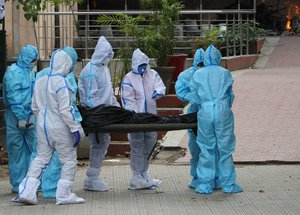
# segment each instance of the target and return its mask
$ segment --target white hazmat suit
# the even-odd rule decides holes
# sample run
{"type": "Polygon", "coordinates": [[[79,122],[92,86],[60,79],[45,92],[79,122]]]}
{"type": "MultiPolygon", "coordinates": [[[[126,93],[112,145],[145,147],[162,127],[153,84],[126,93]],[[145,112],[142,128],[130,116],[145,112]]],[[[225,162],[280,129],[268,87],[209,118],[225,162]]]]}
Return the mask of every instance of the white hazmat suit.
{"type": "MultiPolygon", "coordinates": [[[[96,46],[90,62],[85,66],[80,75],[78,85],[81,105],[83,106],[92,108],[104,104],[118,106],[120,106],[116,98],[113,93],[110,73],[108,67],[109,61],[113,58],[114,54],[112,47],[105,37],[101,36],[96,46]]],[[[99,177],[101,167],[107,151],[110,141],[110,137],[109,133],[89,133],[88,138],[90,145],[90,162],[86,174],[87,176],[84,183],[84,187],[86,190],[97,191],[108,191],[110,186],[99,177]]]]}
{"type": "MultiPolygon", "coordinates": [[[[157,114],[157,109],[156,100],[165,95],[166,88],[164,85],[162,80],[157,72],[149,68],[149,59],[140,49],[136,49],[133,54],[132,59],[132,71],[127,74],[124,78],[121,85],[122,104],[124,108],[139,113],[150,113],[157,114]]],[[[128,189],[136,189],[155,188],[160,182],[159,180],[153,179],[152,180],[148,172],[149,164],[149,160],[148,158],[157,140],[157,132],[140,132],[138,133],[132,133],[128,134],[128,138],[131,148],[130,165],[133,175],[129,183],[128,189]]]]}
{"type": "Polygon", "coordinates": [[[33,112],[37,118],[37,124],[36,124],[38,143],[37,150],[37,155],[30,165],[26,178],[22,182],[19,187],[19,201],[29,204],[37,204],[37,200],[36,191],[39,185],[43,170],[49,162],[55,150],[56,150],[60,161],[62,165],[61,177],[57,184],[56,198],[57,204],[62,204],[79,203],[84,202],[84,199],[78,197],[72,192],[77,165],[76,147],[73,147],[74,143],[74,132],[82,131],[81,125],[76,121],[72,104],[73,92],[72,87],[65,77],[66,77],[70,70],[72,65],[72,60],[64,51],[58,50],[52,54],[50,65],[50,73],[37,80],[34,91],[32,102],[32,108],[33,112]]]}

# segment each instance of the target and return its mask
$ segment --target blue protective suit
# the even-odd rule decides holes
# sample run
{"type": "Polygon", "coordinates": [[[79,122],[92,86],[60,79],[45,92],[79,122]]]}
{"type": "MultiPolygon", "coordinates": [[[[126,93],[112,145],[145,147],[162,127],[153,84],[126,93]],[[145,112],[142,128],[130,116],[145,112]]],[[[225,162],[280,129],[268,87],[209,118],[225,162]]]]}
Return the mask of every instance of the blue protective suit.
{"type": "Polygon", "coordinates": [[[220,66],[221,56],[220,52],[212,45],[210,45],[204,55],[204,63],[205,67],[197,71],[194,75],[191,81],[191,89],[193,93],[192,99],[192,103],[198,104],[198,120],[197,143],[199,145],[201,152],[197,169],[197,173],[199,178],[200,183],[196,188],[196,192],[201,193],[211,193],[214,186],[217,167],[219,170],[219,176],[222,188],[224,193],[238,192],[242,192],[242,190],[236,183],[236,174],[232,155],[234,151],[236,139],[234,133],[234,122],[233,113],[231,109],[234,97],[232,87],[233,83],[233,79],[230,72],[226,69],[220,66]]]}
{"type": "MultiPolygon", "coordinates": [[[[190,105],[187,111],[187,113],[198,112],[198,108],[197,104],[192,104],[191,102],[192,98],[192,93],[190,87],[190,81],[194,74],[199,68],[199,64],[203,62],[204,56],[204,50],[202,49],[198,49],[195,54],[194,57],[193,66],[180,73],[176,82],[175,87],[176,94],[179,99],[187,103],[190,103],[190,105]]],[[[199,182],[196,169],[197,169],[198,164],[199,160],[200,149],[196,142],[196,136],[191,128],[188,131],[189,138],[189,142],[188,144],[191,155],[190,164],[190,173],[193,178],[190,182],[189,185],[190,188],[195,189],[199,182]]]]}
{"type": "MultiPolygon", "coordinates": [[[[44,172],[41,185],[42,187],[42,194],[44,198],[55,198],[57,183],[60,178],[62,165],[60,162],[56,151],[55,151],[48,166],[47,167],[44,172]]],[[[67,46],[61,50],[65,51],[72,60],[72,65],[70,73],[66,76],[66,78],[71,85],[73,89],[74,94],[73,95],[73,105],[75,113],[75,118],[77,122],[81,122],[82,118],[80,113],[76,105],[76,96],[78,88],[76,82],[76,80],[74,74],[74,70],[78,57],[78,56],[74,48],[67,46]]],[[[48,67],[37,73],[36,78],[36,80],[50,73],[50,67],[48,67]]]]}
{"type": "Polygon", "coordinates": [[[36,135],[35,128],[20,129],[17,126],[19,120],[25,120],[26,122],[35,121],[31,108],[31,102],[35,80],[35,72],[33,71],[31,62],[36,60],[38,55],[38,51],[36,47],[30,45],[26,45],[22,49],[19,55],[17,63],[12,64],[5,73],[3,81],[3,97],[4,103],[7,109],[4,114],[6,126],[6,140],[9,162],[9,166],[10,182],[13,188],[12,189],[13,192],[18,192],[18,187],[22,180],[26,175],[30,162],[32,153],[36,145],[36,135]]]}

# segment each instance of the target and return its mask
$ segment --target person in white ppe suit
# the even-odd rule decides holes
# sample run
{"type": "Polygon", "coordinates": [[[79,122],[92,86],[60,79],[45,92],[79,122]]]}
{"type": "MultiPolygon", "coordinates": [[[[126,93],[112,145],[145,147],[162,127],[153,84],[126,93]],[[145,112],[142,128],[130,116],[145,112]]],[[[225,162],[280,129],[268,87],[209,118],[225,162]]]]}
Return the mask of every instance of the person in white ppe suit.
{"type": "MultiPolygon", "coordinates": [[[[101,35],[96,46],[90,62],[85,66],[80,75],[78,83],[78,86],[80,98],[80,103],[82,106],[92,108],[104,104],[121,107],[113,93],[110,71],[109,72],[108,64],[114,55],[112,47],[105,37],[101,35]]],[[[86,173],[87,176],[84,182],[84,189],[92,191],[99,191],[103,192],[109,190],[109,185],[100,178],[99,176],[102,164],[106,154],[110,141],[110,137],[109,133],[89,133],[88,138],[90,145],[90,161],[86,173]]]]}
{"type": "Polygon", "coordinates": [[[76,148],[81,136],[83,136],[81,124],[76,121],[74,114],[74,109],[72,104],[73,94],[73,90],[71,85],[65,78],[68,74],[72,66],[72,60],[65,51],[57,50],[52,55],[50,65],[50,73],[46,76],[44,76],[37,80],[34,91],[32,102],[32,109],[37,119],[37,124],[36,126],[38,142],[37,149],[37,155],[30,165],[27,175],[20,184],[19,191],[18,201],[27,204],[37,204],[37,197],[36,192],[40,184],[40,180],[42,176],[43,170],[49,162],[54,152],[57,152],[59,159],[62,164],[61,178],[58,182],[56,193],[56,204],[68,204],[85,202],[84,199],[78,197],[72,191],[77,165],[77,153],[76,148]]]}
{"type": "MultiPolygon", "coordinates": [[[[149,58],[137,48],[133,53],[132,60],[132,71],[126,74],[122,82],[121,87],[122,104],[125,109],[133,111],[137,113],[150,113],[157,114],[157,109],[156,100],[165,95],[166,88],[158,73],[149,67],[149,58]]],[[[160,184],[160,180],[152,179],[148,171],[149,165],[149,160],[148,158],[157,140],[157,132],[140,132],[138,133],[129,133],[128,138],[131,148],[130,165],[133,175],[129,182],[128,189],[148,189],[146,188],[155,189],[160,184]]]]}

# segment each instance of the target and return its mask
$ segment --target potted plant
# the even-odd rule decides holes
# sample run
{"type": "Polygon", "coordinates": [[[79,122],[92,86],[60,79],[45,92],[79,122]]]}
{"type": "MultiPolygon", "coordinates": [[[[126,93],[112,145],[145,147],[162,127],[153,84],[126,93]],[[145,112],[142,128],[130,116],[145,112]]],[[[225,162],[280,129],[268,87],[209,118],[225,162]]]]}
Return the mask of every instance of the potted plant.
{"type": "MultiPolygon", "coordinates": [[[[120,87],[120,84],[124,76],[130,71],[131,67],[131,60],[132,54],[134,50],[137,46],[136,45],[136,36],[140,29],[139,22],[144,21],[145,17],[141,15],[136,17],[133,17],[125,14],[119,13],[121,14],[109,15],[102,15],[98,16],[97,21],[100,24],[105,25],[109,25],[113,24],[119,26],[120,30],[123,34],[123,41],[120,47],[116,52],[116,56],[122,63],[122,65],[118,67],[116,62],[115,65],[115,72],[112,77],[113,87],[114,85],[114,91],[120,87]],[[122,68],[118,70],[116,68],[122,68]]],[[[119,95],[120,90],[116,93],[115,94],[119,95]]]]}
{"type": "Polygon", "coordinates": [[[175,45],[175,25],[178,21],[180,17],[180,12],[183,8],[183,5],[177,0],[140,0],[141,8],[155,11],[145,17],[151,22],[144,28],[142,28],[140,33],[137,37],[137,44],[140,48],[142,50],[150,56],[156,58],[158,66],[166,65],[168,56],[173,54],[173,49],[175,45]]]}
{"type": "MultiPolygon", "coordinates": [[[[140,0],[141,6],[144,9],[152,10],[154,13],[149,14],[146,19],[150,21],[148,25],[144,28],[142,28],[137,38],[137,44],[139,48],[152,58],[156,58],[158,67],[154,68],[160,75],[166,86],[166,93],[168,93],[170,88],[171,82],[175,78],[177,79],[178,74],[173,78],[173,74],[177,69],[176,73],[183,71],[182,64],[184,67],[184,63],[179,63],[179,67],[173,67],[178,63],[175,61],[170,61],[170,57],[173,53],[173,49],[175,45],[175,25],[179,20],[180,16],[180,12],[183,8],[183,4],[177,0],[140,0]]],[[[186,57],[185,55],[182,61],[185,61],[186,57]]]]}
{"type": "Polygon", "coordinates": [[[160,74],[165,82],[168,92],[170,83],[176,81],[179,73],[183,71],[185,62],[187,54],[173,55],[173,50],[176,43],[175,36],[175,25],[179,20],[180,16],[180,12],[184,6],[180,1],[176,0],[141,0],[141,7],[147,9],[152,10],[155,12],[149,16],[150,23],[147,30],[146,28],[140,36],[141,41],[138,40],[140,47],[148,54],[152,57],[156,58],[158,67],[154,69],[156,69],[160,74]],[[166,73],[172,73],[172,69],[173,73],[171,79],[169,77],[166,73]],[[175,67],[174,69],[165,67],[175,67]]]}
{"type": "MultiPolygon", "coordinates": [[[[110,16],[104,15],[98,17],[98,23],[105,24],[117,24],[122,32],[124,33],[124,43],[126,44],[121,47],[120,52],[124,53],[125,47],[127,50],[127,54],[129,48],[136,49],[134,48],[139,48],[151,58],[157,59],[157,64],[159,68],[155,68],[160,74],[168,90],[173,74],[174,68],[166,70],[171,70],[171,75],[168,75],[166,71],[161,71],[160,67],[167,64],[168,57],[173,54],[173,50],[175,43],[175,37],[174,33],[175,29],[175,25],[179,19],[181,10],[184,6],[177,0],[140,0],[141,6],[144,9],[152,10],[153,12],[148,14],[140,15],[137,17],[132,17],[125,14],[111,15],[110,16]],[[145,26],[145,20],[149,21],[145,26]],[[128,38],[132,39],[129,42],[128,38]]],[[[126,61],[130,58],[121,58],[122,62],[126,65],[126,61]]]]}
{"type": "Polygon", "coordinates": [[[245,48],[246,48],[245,44],[247,43],[247,39],[248,37],[249,49],[249,53],[247,54],[257,54],[258,50],[257,49],[257,41],[259,37],[260,36],[265,34],[265,30],[261,28],[259,28],[259,23],[253,20],[250,20],[250,21],[242,23],[235,24],[229,27],[225,33],[224,37],[225,39],[226,37],[229,42],[230,47],[229,52],[230,54],[234,53],[233,46],[234,42],[236,47],[238,47],[236,50],[236,54],[241,54],[240,51],[240,46],[242,41],[243,49],[243,54],[247,53],[246,52],[245,48]],[[239,36],[241,31],[243,35],[248,35],[244,37],[243,37],[241,42],[240,36],[239,38],[238,34],[239,36]]]}
{"type": "Polygon", "coordinates": [[[204,34],[204,35],[200,37],[195,37],[192,43],[192,49],[194,53],[197,49],[202,48],[205,50],[210,44],[214,44],[213,45],[220,50],[221,49],[221,45],[223,41],[223,36],[222,31],[219,30],[219,28],[213,27],[212,28],[202,33],[204,34]]]}

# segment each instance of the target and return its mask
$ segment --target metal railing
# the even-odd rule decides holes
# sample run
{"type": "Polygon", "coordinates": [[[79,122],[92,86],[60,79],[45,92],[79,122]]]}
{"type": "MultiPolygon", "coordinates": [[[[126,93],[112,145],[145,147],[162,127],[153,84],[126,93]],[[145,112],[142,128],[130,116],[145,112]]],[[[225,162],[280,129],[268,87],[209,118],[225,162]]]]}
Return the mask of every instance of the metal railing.
{"type": "MultiPolygon", "coordinates": [[[[37,23],[38,45],[42,60],[47,60],[51,54],[55,49],[64,47],[66,45],[73,46],[77,51],[80,57],[84,59],[89,59],[93,51],[99,36],[104,35],[110,41],[114,49],[117,50],[121,47],[122,41],[126,40],[126,36],[117,25],[101,25],[96,22],[98,15],[112,15],[122,13],[134,16],[140,14],[149,14],[153,11],[137,10],[134,11],[105,11],[73,12],[45,12],[39,13],[39,18],[37,23]],[[75,18],[78,27],[77,29],[74,20],[75,18]]],[[[222,29],[223,42],[221,48],[223,56],[245,55],[250,54],[249,45],[251,38],[249,28],[255,19],[256,10],[183,10],[181,20],[177,23],[175,32],[176,38],[176,46],[173,51],[176,53],[185,53],[191,55],[193,47],[197,40],[204,40],[204,32],[214,27],[222,29]]]]}

